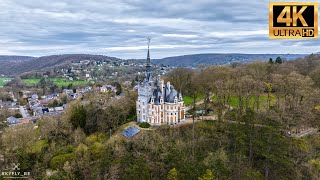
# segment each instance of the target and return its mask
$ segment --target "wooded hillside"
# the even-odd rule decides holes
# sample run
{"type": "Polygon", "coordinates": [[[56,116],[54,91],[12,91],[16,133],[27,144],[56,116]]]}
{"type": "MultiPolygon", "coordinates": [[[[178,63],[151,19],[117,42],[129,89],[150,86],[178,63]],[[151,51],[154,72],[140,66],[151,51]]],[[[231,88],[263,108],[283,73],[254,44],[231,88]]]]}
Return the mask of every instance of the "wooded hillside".
{"type": "Polygon", "coordinates": [[[320,128],[320,57],[316,55],[311,55],[302,60],[286,62],[271,60],[267,62],[259,62],[229,66],[208,67],[196,70],[184,69],[177,69],[171,72],[166,78],[186,97],[191,98],[189,114],[195,117],[195,123],[172,126],[164,125],[143,130],[131,140],[119,135],[128,122],[134,120],[136,93],[128,90],[125,99],[113,99],[106,95],[96,94],[86,97],[83,101],[74,103],[61,118],[44,118],[36,124],[36,128],[32,125],[23,125],[7,127],[1,135],[0,151],[8,161],[0,164],[4,166],[11,161],[20,162],[22,171],[31,171],[32,177],[54,179],[256,179],[320,179],[320,138],[318,130],[306,135],[300,134],[308,128],[320,128]],[[202,121],[195,110],[204,109],[205,114],[217,117],[216,120],[202,121]],[[110,127],[113,132],[109,139],[110,127]]]}

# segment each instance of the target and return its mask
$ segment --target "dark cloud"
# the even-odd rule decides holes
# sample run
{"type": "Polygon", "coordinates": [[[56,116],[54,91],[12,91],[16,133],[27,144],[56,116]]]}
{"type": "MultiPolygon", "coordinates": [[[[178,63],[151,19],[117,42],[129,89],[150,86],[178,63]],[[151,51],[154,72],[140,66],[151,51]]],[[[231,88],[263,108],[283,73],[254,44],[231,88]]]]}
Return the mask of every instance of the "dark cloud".
{"type": "Polygon", "coordinates": [[[268,0],[254,1],[226,0],[222,1],[214,0],[148,0],[120,0],[116,1],[110,0],[70,1],[64,0],[47,1],[33,0],[9,0],[0,0],[1,7],[0,16],[0,54],[34,55],[35,56],[68,53],[85,53],[102,54],[124,58],[141,58],[145,57],[146,36],[152,36],[152,54],[154,58],[176,55],[198,53],[228,53],[232,52],[251,53],[306,53],[317,52],[318,41],[307,41],[269,40],[268,35],[268,0]]]}

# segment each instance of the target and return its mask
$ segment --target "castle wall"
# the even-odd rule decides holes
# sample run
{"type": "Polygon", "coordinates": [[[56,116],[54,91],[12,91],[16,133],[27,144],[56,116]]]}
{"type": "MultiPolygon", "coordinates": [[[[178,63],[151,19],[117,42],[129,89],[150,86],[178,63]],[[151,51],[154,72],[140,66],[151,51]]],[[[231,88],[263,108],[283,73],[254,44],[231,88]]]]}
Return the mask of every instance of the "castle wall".
{"type": "Polygon", "coordinates": [[[139,97],[139,100],[136,102],[137,106],[137,120],[139,123],[143,122],[147,122],[153,125],[170,124],[176,124],[185,120],[185,106],[184,108],[183,102],[171,103],[163,103],[159,105],[158,105],[151,103],[144,103],[147,101],[143,98],[139,97]]]}

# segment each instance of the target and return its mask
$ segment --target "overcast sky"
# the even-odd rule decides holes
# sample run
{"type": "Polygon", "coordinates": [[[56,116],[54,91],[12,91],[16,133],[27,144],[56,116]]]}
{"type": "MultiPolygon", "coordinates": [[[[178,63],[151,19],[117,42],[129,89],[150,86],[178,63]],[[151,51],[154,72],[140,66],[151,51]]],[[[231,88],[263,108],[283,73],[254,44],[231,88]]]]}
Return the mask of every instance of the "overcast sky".
{"type": "Polygon", "coordinates": [[[146,52],[147,36],[151,36],[151,58],[160,58],[169,56],[199,53],[310,53],[319,52],[319,40],[270,40],[268,36],[268,1],[264,0],[247,1],[237,0],[112,0],[0,0],[0,55],[26,55],[37,56],[57,54],[76,53],[102,54],[122,58],[145,58],[146,52]]]}

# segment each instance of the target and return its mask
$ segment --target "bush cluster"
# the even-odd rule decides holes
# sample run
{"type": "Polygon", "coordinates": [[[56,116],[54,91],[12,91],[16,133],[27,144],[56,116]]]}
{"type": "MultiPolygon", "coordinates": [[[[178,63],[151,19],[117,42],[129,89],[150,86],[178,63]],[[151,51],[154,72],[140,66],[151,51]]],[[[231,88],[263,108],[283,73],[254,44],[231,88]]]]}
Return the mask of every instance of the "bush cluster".
{"type": "Polygon", "coordinates": [[[150,124],[146,122],[143,122],[139,124],[139,127],[144,128],[149,128],[151,125],[150,124]]]}

